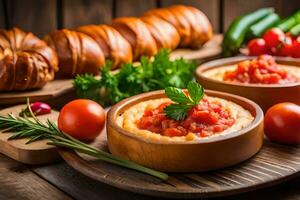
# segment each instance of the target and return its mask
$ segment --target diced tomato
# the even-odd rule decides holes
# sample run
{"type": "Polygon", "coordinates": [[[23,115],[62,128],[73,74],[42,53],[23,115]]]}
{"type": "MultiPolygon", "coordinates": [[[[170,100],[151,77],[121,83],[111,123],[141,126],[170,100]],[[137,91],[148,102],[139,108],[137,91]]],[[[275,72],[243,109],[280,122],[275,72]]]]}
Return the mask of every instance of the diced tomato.
{"type": "Polygon", "coordinates": [[[172,103],[167,102],[169,103],[162,103],[156,110],[159,112],[163,112],[165,108],[166,107],[172,103]]]}
{"type": "Polygon", "coordinates": [[[211,135],[222,131],[229,127],[233,124],[235,120],[230,117],[230,113],[218,102],[210,102],[205,96],[196,107],[195,105],[188,113],[188,115],[185,120],[180,121],[176,121],[167,117],[164,112],[164,108],[171,103],[164,103],[160,105],[154,109],[149,108],[145,109],[144,114],[141,119],[137,121],[137,126],[141,129],[143,129],[166,136],[172,137],[177,136],[184,136],[191,132],[202,137],[207,137],[211,135]]]}
{"type": "Polygon", "coordinates": [[[143,129],[146,129],[151,126],[153,121],[153,117],[145,116],[143,116],[139,121],[139,127],[143,129]]]}
{"type": "Polygon", "coordinates": [[[210,135],[207,131],[203,131],[199,134],[200,136],[201,137],[208,137],[210,135]]]}
{"type": "Polygon", "coordinates": [[[168,128],[163,131],[163,135],[171,137],[178,136],[184,136],[185,134],[184,132],[176,128],[168,128]]]}
{"type": "Polygon", "coordinates": [[[213,126],[213,131],[215,132],[219,132],[223,131],[224,127],[224,125],[217,125],[213,126]]]}
{"type": "Polygon", "coordinates": [[[223,79],[226,81],[238,82],[243,83],[256,83],[271,84],[275,84],[283,82],[285,83],[290,82],[294,82],[298,81],[297,78],[290,74],[279,66],[275,61],[272,56],[266,55],[262,55],[250,61],[245,61],[238,63],[236,69],[233,71],[229,71],[224,74],[223,79]]]}
{"type": "Polygon", "coordinates": [[[154,110],[150,109],[151,108],[147,108],[144,112],[144,116],[153,116],[154,114],[154,110]]]}

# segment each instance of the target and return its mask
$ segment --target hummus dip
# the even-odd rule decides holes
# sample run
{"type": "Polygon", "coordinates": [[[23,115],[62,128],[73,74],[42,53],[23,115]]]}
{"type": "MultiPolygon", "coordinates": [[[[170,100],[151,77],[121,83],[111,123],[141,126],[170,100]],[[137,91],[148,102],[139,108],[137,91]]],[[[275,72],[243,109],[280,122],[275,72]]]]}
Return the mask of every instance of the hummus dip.
{"type": "MultiPolygon", "coordinates": [[[[187,129],[187,133],[182,136],[167,136],[161,133],[150,131],[152,129],[144,128],[140,128],[140,120],[144,117],[146,112],[150,110],[154,110],[164,104],[169,104],[173,102],[170,99],[164,98],[149,100],[139,103],[129,108],[117,118],[117,124],[124,129],[137,136],[145,139],[149,141],[160,142],[184,142],[202,140],[207,140],[208,138],[217,137],[223,135],[229,134],[242,129],[250,124],[254,119],[250,112],[239,105],[233,102],[223,99],[215,97],[205,96],[201,101],[209,102],[212,107],[216,107],[216,105],[223,109],[217,109],[226,116],[226,120],[225,118],[220,118],[221,122],[227,121],[233,122],[225,128],[214,131],[210,131],[210,135],[202,136],[195,132],[190,132],[191,129],[187,129]]],[[[201,122],[197,121],[198,125],[202,125],[206,128],[206,132],[209,132],[211,123],[206,124],[201,122]]],[[[174,123],[182,123],[177,121],[173,120],[174,123]]],[[[172,121],[172,119],[165,119],[169,121],[172,121]]]]}

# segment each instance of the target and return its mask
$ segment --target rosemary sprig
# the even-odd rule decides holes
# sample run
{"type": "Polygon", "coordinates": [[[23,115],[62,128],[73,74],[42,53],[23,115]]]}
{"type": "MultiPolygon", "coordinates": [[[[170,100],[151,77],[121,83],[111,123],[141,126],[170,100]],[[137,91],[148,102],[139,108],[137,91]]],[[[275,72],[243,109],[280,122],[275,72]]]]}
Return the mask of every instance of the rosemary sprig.
{"type": "MultiPolygon", "coordinates": [[[[95,148],[76,139],[64,133],[59,130],[55,123],[54,123],[48,119],[46,123],[42,123],[33,113],[29,105],[28,107],[32,118],[26,117],[17,117],[9,113],[7,116],[0,116],[0,130],[3,132],[11,132],[12,136],[8,140],[15,139],[23,138],[27,138],[30,140],[26,143],[30,143],[38,140],[47,139],[51,141],[47,144],[53,145],[58,147],[62,147],[74,150],[78,152],[86,154],[94,157],[100,160],[114,164],[148,174],[161,179],[164,180],[168,179],[168,175],[162,172],[157,171],[140,165],[131,161],[120,158],[109,153],[95,148]]],[[[29,100],[27,100],[27,104],[30,105],[29,100]]]]}

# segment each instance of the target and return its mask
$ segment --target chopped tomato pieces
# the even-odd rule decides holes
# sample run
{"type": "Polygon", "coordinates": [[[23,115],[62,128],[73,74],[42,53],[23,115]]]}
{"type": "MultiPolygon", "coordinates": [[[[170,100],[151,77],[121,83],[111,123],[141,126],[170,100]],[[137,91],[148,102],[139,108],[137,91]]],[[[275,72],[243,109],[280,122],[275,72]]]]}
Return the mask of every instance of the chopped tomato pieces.
{"type": "Polygon", "coordinates": [[[143,116],[136,122],[138,127],[142,129],[148,130],[162,135],[171,137],[178,136],[185,136],[190,132],[195,134],[201,137],[207,137],[211,135],[216,134],[223,131],[233,125],[235,121],[231,116],[228,110],[220,103],[216,101],[210,101],[205,96],[198,105],[194,107],[189,110],[188,115],[184,120],[180,121],[176,121],[167,117],[164,112],[164,108],[171,103],[164,103],[160,105],[155,109],[147,108],[144,112],[143,116]]]}
{"type": "Polygon", "coordinates": [[[297,78],[290,74],[285,70],[281,68],[275,61],[273,57],[268,55],[262,55],[251,61],[247,60],[239,63],[234,71],[229,71],[224,74],[223,80],[227,81],[243,83],[257,83],[268,84],[289,83],[293,83],[299,81],[297,78]]]}

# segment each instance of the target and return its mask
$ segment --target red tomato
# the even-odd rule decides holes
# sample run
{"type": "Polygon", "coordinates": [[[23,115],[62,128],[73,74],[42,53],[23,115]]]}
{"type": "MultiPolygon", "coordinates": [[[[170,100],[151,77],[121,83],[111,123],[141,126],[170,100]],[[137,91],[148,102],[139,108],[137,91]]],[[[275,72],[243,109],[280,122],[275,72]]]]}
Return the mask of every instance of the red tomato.
{"type": "Polygon", "coordinates": [[[272,141],[284,144],[300,144],[300,106],[297,105],[292,103],[280,103],[273,106],[266,112],[264,120],[264,131],[267,137],[272,141]]]}
{"type": "Polygon", "coordinates": [[[300,58],[300,36],[298,36],[297,39],[296,38],[293,42],[293,48],[292,57],[299,58],[300,58]]]}
{"type": "Polygon", "coordinates": [[[79,99],[72,101],[65,105],[62,109],[59,115],[58,120],[58,128],[65,133],[79,140],[84,141],[90,141],[99,135],[105,124],[105,112],[103,108],[97,103],[93,101],[85,99],[79,99]]]}
{"type": "Polygon", "coordinates": [[[265,40],[267,47],[269,47],[272,51],[276,50],[276,49],[285,38],[285,34],[284,33],[281,29],[277,28],[273,28],[269,30],[263,35],[263,39],[265,40]]]}
{"type": "Polygon", "coordinates": [[[178,128],[166,128],[168,129],[164,130],[163,135],[166,136],[172,137],[177,136],[184,136],[186,135],[186,131],[179,130],[178,128]]]}
{"type": "Polygon", "coordinates": [[[292,56],[293,50],[294,47],[292,38],[290,36],[286,36],[283,42],[279,46],[278,50],[276,54],[280,56],[292,56]]]}
{"type": "Polygon", "coordinates": [[[266,43],[264,39],[260,38],[256,39],[254,39],[249,42],[247,46],[248,46],[249,51],[249,55],[254,56],[258,56],[264,54],[268,54],[269,51],[266,45],[266,43]]]}

